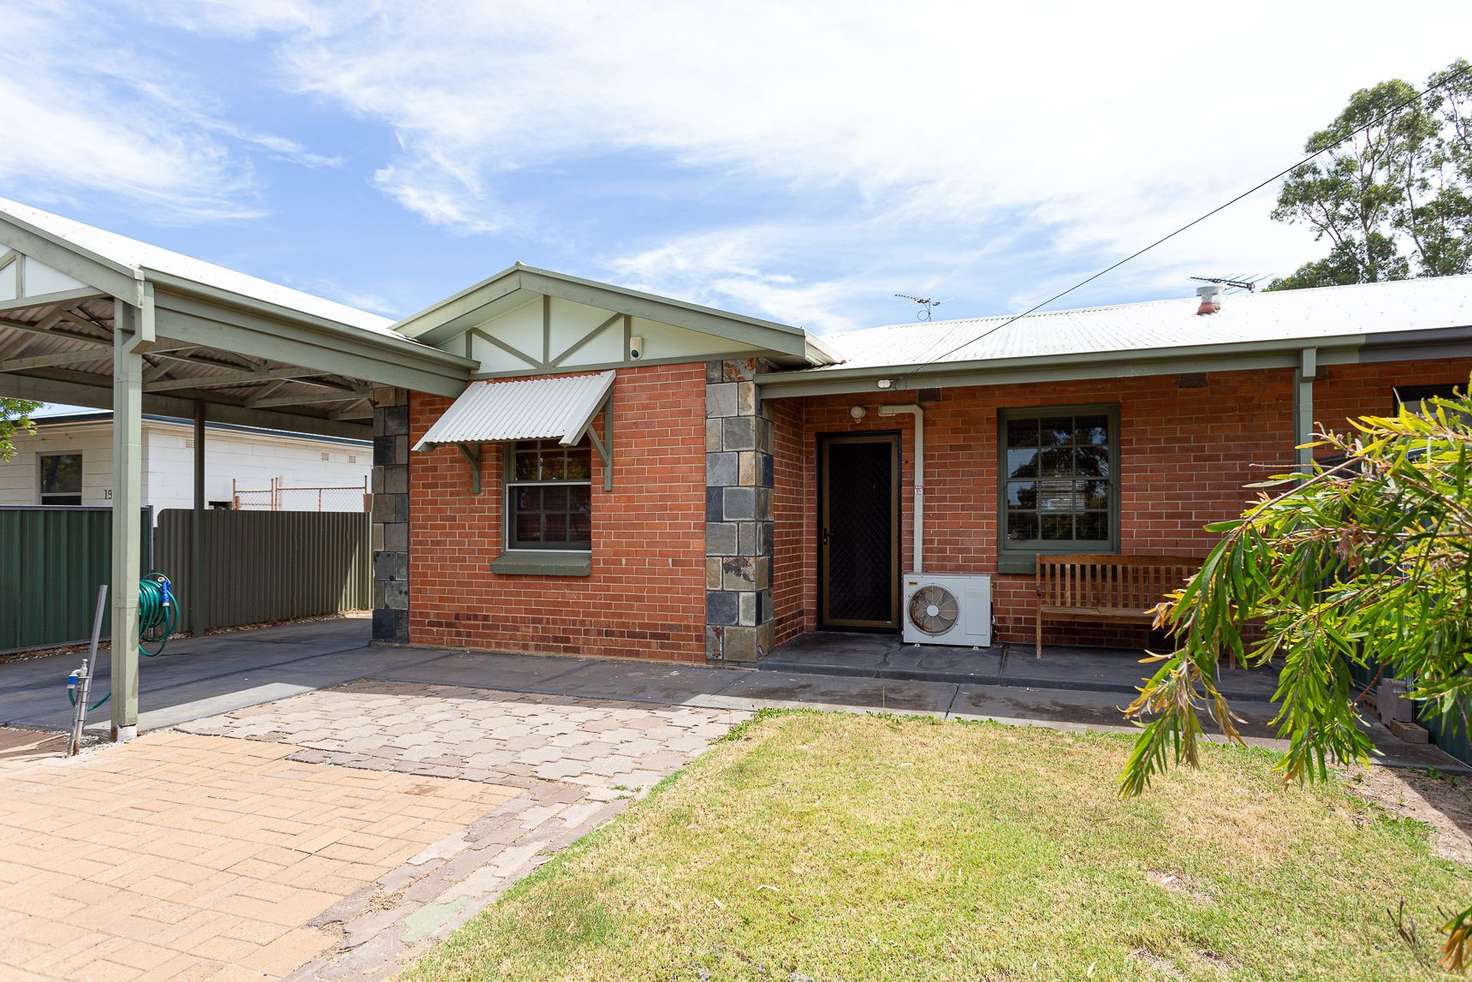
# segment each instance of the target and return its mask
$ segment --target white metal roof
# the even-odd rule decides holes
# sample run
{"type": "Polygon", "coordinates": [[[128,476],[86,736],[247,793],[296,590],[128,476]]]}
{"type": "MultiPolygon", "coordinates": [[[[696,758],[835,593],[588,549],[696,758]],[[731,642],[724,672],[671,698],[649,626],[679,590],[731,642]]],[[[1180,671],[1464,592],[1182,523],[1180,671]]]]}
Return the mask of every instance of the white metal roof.
{"type": "Polygon", "coordinates": [[[113,263],[135,270],[150,270],[379,334],[392,335],[391,319],[384,317],[111,232],[8,199],[0,197],[0,215],[11,218],[113,263]]]}
{"type": "Polygon", "coordinates": [[[473,382],[431,427],[413,449],[418,450],[432,445],[558,438],[566,446],[579,441],[614,383],[615,372],[611,370],[596,374],[502,381],[473,382]]]}
{"type": "Polygon", "coordinates": [[[997,330],[1011,315],[883,326],[823,337],[842,363],[804,370],[803,375],[819,375],[839,370],[1098,353],[1155,350],[1211,345],[1322,338],[1472,326],[1472,274],[1358,285],[1223,296],[1219,313],[1199,316],[1197,297],[1035,313],[997,330]]]}

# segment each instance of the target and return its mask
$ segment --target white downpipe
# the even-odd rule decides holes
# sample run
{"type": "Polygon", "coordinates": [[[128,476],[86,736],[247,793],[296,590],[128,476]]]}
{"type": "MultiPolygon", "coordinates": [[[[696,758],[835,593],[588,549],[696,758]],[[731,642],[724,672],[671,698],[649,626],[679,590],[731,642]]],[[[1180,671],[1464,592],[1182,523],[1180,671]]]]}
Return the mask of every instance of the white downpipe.
{"type": "Polygon", "coordinates": [[[924,414],[920,405],[907,405],[881,405],[878,411],[880,416],[910,415],[914,416],[915,446],[913,468],[913,568],[912,572],[923,572],[924,453],[924,414]]]}

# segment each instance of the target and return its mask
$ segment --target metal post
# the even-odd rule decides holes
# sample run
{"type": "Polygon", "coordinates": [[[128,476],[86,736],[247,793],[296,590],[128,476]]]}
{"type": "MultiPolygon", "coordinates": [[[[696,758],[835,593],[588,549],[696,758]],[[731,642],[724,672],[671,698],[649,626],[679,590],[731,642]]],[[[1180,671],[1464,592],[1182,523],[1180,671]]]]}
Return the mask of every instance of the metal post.
{"type": "Polygon", "coordinates": [[[140,573],[142,435],[141,431],[143,362],[139,344],[145,341],[141,310],[121,301],[114,301],[114,342],[112,451],[111,690],[112,738],[121,742],[136,736],[138,708],[138,581],[140,573]]]}
{"type": "Polygon", "coordinates": [[[187,605],[190,634],[199,638],[207,629],[205,598],[208,584],[204,583],[202,529],[205,500],[206,434],[204,402],[196,400],[193,404],[194,415],[193,420],[194,445],[193,464],[193,508],[191,519],[189,588],[187,605]]]}
{"type": "Polygon", "coordinates": [[[97,655],[102,624],[105,612],[108,588],[106,584],[99,585],[88,658],[83,664],[80,681],[76,694],[77,700],[72,734],[68,749],[67,756],[73,756],[80,752],[83,733],[90,700],[91,682],[97,671],[97,655]]]}

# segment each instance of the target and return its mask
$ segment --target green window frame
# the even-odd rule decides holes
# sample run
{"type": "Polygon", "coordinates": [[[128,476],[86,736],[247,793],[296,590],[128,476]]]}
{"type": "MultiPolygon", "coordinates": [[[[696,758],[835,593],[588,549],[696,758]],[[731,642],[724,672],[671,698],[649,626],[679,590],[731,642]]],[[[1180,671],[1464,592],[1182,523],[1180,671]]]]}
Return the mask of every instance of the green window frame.
{"type": "Polygon", "coordinates": [[[506,444],[503,490],[504,514],[504,541],[506,551],[552,551],[586,553],[591,552],[591,445],[585,440],[574,446],[564,446],[555,440],[534,440],[506,444]]]}
{"type": "Polygon", "coordinates": [[[1001,409],[998,418],[998,571],[1032,574],[1037,554],[1117,553],[1119,549],[1120,501],[1119,488],[1119,413],[1117,404],[1090,404],[1001,409]]]}

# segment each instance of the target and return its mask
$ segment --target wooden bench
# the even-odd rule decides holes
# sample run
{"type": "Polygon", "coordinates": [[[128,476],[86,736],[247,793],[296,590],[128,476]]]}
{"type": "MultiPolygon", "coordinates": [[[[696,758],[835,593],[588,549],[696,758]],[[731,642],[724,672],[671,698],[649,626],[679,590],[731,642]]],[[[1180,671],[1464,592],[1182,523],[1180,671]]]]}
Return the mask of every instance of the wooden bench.
{"type": "Polygon", "coordinates": [[[1200,562],[1186,557],[1105,555],[1046,555],[1036,556],[1036,656],[1041,658],[1044,620],[1094,621],[1151,624],[1154,618],[1152,609],[1168,591],[1179,587],[1199,570],[1200,562]]]}

